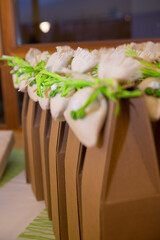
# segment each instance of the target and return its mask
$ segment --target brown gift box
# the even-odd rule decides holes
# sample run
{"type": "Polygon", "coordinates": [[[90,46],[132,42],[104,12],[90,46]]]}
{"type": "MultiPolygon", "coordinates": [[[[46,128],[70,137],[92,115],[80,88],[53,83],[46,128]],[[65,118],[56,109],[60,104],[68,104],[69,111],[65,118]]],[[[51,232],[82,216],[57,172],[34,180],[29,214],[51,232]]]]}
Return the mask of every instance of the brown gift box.
{"type": "Polygon", "coordinates": [[[48,214],[50,220],[51,218],[52,220],[51,205],[51,197],[50,186],[50,182],[49,167],[50,169],[49,162],[49,143],[51,128],[51,124],[52,120],[50,112],[50,110],[42,110],[40,122],[40,148],[41,154],[42,172],[43,182],[44,194],[44,198],[48,214]]]}
{"type": "Polygon", "coordinates": [[[81,213],[81,193],[80,189],[81,183],[81,176],[83,165],[85,153],[86,148],[82,145],[74,134],[70,128],[69,131],[67,143],[67,147],[65,159],[65,167],[66,189],[66,196],[67,208],[68,230],[69,240],[72,240],[77,239],[75,240],[81,239],[81,226],[82,222],[81,213]]]}
{"type": "Polygon", "coordinates": [[[52,212],[53,220],[53,227],[56,238],[58,240],[68,239],[67,214],[66,209],[66,202],[65,181],[65,175],[64,164],[66,147],[68,132],[68,125],[64,122],[55,122],[53,119],[52,121],[49,146],[49,155],[50,175],[51,197],[52,212]]]}
{"type": "Polygon", "coordinates": [[[25,166],[26,178],[26,182],[29,183],[31,182],[30,169],[28,153],[28,149],[27,132],[27,115],[28,109],[29,97],[27,92],[25,92],[23,98],[22,115],[21,114],[22,122],[22,129],[24,144],[24,150],[25,166]]]}
{"type": "Polygon", "coordinates": [[[38,102],[34,102],[30,97],[28,105],[28,109],[26,123],[26,133],[28,149],[28,155],[30,170],[30,179],[33,191],[37,200],[43,200],[44,198],[43,188],[42,171],[41,159],[40,142],[40,136],[39,132],[41,113],[41,109],[38,102]]]}
{"type": "Polygon", "coordinates": [[[159,132],[160,126],[160,120],[156,122],[152,122],[152,128],[154,137],[156,150],[159,163],[160,165],[160,136],[159,132]]]}
{"type": "MultiPolygon", "coordinates": [[[[66,123],[59,123],[52,120],[51,130],[47,123],[48,130],[43,136],[50,132],[49,149],[50,183],[51,189],[51,200],[53,219],[53,223],[56,239],[84,240],[95,239],[126,240],[130,239],[143,240],[159,240],[160,236],[159,222],[160,218],[160,195],[159,172],[157,154],[159,157],[159,136],[157,130],[159,126],[159,122],[151,125],[145,107],[143,97],[121,100],[121,110],[118,116],[115,115],[115,104],[109,100],[109,108],[106,122],[101,134],[97,147],[86,149],[79,141],[70,129],[68,135],[68,127],[66,123]],[[66,140],[67,142],[66,156],[65,157],[66,140]]],[[[40,114],[44,130],[45,121],[37,104],[30,99],[28,107],[26,131],[27,135],[30,160],[31,178],[32,187],[39,188],[35,179],[36,172],[32,165],[34,165],[33,156],[33,147],[31,147],[31,138],[35,139],[36,128],[39,124],[40,114]]]]}
{"type": "Polygon", "coordinates": [[[101,147],[96,147],[87,149],[84,164],[82,175],[81,196],[82,194],[82,240],[94,239],[125,240],[131,239],[142,240],[156,240],[160,239],[160,230],[159,226],[160,218],[160,185],[158,164],[154,141],[151,127],[142,96],[139,98],[126,99],[121,101],[121,110],[118,116],[114,115],[115,107],[114,103],[110,101],[109,106],[109,111],[104,130],[104,134],[101,147]]]}

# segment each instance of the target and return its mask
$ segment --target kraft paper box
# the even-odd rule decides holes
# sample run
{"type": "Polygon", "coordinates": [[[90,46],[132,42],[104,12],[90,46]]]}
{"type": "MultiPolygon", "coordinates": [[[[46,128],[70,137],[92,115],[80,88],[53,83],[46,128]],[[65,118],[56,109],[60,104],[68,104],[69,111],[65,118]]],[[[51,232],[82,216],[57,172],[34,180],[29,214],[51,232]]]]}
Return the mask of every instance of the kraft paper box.
{"type": "Polygon", "coordinates": [[[81,226],[82,222],[81,213],[81,194],[80,190],[81,182],[81,175],[83,167],[85,152],[86,148],[82,145],[74,134],[70,128],[69,130],[66,153],[65,162],[65,167],[66,189],[66,196],[67,208],[68,230],[69,240],[73,240],[75,239],[80,240],[81,238],[81,226]]]}
{"type": "Polygon", "coordinates": [[[3,174],[5,170],[7,164],[8,158],[10,154],[13,147],[15,141],[13,133],[13,131],[9,130],[1,130],[0,133],[0,180],[3,176],[3,174]]]}
{"type": "Polygon", "coordinates": [[[28,183],[32,182],[31,181],[30,170],[28,150],[27,132],[27,127],[26,129],[27,123],[26,125],[27,121],[27,115],[28,109],[29,97],[27,92],[25,92],[24,95],[23,99],[22,114],[21,116],[22,120],[22,130],[24,142],[24,149],[25,165],[26,181],[28,183]]]}
{"type": "Polygon", "coordinates": [[[41,157],[40,144],[40,136],[39,132],[41,115],[41,109],[38,102],[34,102],[31,98],[29,100],[27,116],[26,125],[26,130],[28,146],[28,154],[30,170],[31,183],[33,191],[37,200],[44,200],[43,184],[42,173],[41,157]]]}
{"type": "Polygon", "coordinates": [[[160,120],[157,122],[152,122],[152,127],[154,139],[156,150],[159,163],[160,165],[160,133],[159,135],[160,127],[160,120]]]}
{"type": "Polygon", "coordinates": [[[51,129],[49,147],[49,156],[50,172],[50,176],[51,198],[52,213],[53,219],[53,227],[56,238],[58,240],[68,239],[67,215],[66,206],[66,200],[65,179],[65,171],[64,166],[66,146],[68,134],[68,125],[64,122],[55,122],[53,119],[51,129]]]}
{"type": "Polygon", "coordinates": [[[49,144],[51,128],[52,116],[51,118],[50,110],[42,110],[40,122],[40,129],[39,127],[40,135],[40,148],[41,154],[42,172],[43,183],[44,193],[44,198],[48,214],[50,220],[51,218],[52,220],[51,205],[51,195],[50,184],[50,180],[49,167],[50,169],[49,162],[49,144]]]}
{"type": "Polygon", "coordinates": [[[105,125],[102,146],[87,149],[85,157],[82,175],[81,195],[82,207],[82,239],[86,240],[90,239],[95,240],[99,239],[102,240],[108,239],[113,240],[130,240],[134,239],[139,240],[160,239],[160,230],[159,226],[160,216],[160,184],[158,162],[153,135],[151,126],[144,103],[143,97],[121,100],[121,110],[118,116],[114,115],[115,107],[114,103],[110,101],[109,107],[109,111],[105,125]]]}

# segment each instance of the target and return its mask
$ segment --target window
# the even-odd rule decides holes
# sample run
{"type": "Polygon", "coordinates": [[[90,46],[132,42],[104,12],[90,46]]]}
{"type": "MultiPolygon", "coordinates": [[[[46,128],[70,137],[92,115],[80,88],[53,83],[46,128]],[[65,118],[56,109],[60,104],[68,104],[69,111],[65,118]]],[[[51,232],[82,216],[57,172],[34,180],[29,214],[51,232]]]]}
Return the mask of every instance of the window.
{"type": "Polygon", "coordinates": [[[153,38],[160,37],[160,0],[80,0],[27,0],[17,0],[16,7],[18,44],[35,43],[63,42],[70,41],[87,41],[116,39],[145,38],[153,38]]]}

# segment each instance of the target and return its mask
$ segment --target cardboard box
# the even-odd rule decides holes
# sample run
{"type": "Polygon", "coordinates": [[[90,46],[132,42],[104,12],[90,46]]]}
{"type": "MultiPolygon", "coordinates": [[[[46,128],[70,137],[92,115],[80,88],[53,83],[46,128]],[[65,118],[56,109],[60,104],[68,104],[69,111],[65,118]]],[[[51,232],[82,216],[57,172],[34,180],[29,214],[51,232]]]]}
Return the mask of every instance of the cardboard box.
{"type": "Polygon", "coordinates": [[[8,158],[10,154],[13,147],[15,141],[13,131],[9,130],[0,130],[0,181],[3,176],[3,174],[7,165],[8,158]]]}
{"type": "Polygon", "coordinates": [[[28,109],[26,123],[26,131],[28,146],[28,154],[30,170],[31,182],[32,188],[34,193],[37,200],[44,200],[43,184],[42,175],[41,153],[40,148],[40,136],[39,131],[41,115],[41,109],[38,102],[35,102],[31,99],[29,99],[28,109]]]}
{"type": "Polygon", "coordinates": [[[51,197],[50,186],[50,182],[49,167],[50,169],[49,162],[49,143],[51,128],[51,124],[52,120],[50,112],[50,110],[42,110],[40,122],[40,144],[41,157],[42,167],[43,186],[44,192],[44,198],[46,206],[48,213],[49,219],[52,219],[51,206],[51,197]]]}
{"type": "Polygon", "coordinates": [[[65,167],[66,189],[66,196],[67,208],[68,230],[69,240],[75,240],[73,239],[80,240],[81,238],[81,225],[82,221],[81,214],[81,194],[80,190],[81,182],[81,174],[82,172],[85,153],[85,147],[83,146],[82,145],[74,134],[70,128],[68,136],[66,153],[65,160],[65,167]]]}
{"type": "Polygon", "coordinates": [[[160,234],[159,224],[160,218],[160,190],[159,167],[160,151],[159,149],[160,139],[158,130],[160,122],[154,123],[150,123],[146,110],[143,97],[137,98],[121,100],[121,110],[118,116],[115,115],[115,104],[109,100],[109,109],[105,125],[101,133],[98,145],[97,147],[86,149],[79,141],[72,131],[68,127],[66,123],[59,123],[52,120],[49,111],[41,111],[39,104],[34,102],[30,98],[28,105],[26,100],[22,115],[25,117],[25,106],[28,106],[26,121],[26,129],[24,128],[28,145],[28,155],[30,170],[30,179],[32,187],[37,199],[43,198],[43,183],[46,205],[49,206],[49,184],[50,186],[51,204],[53,219],[53,226],[56,238],[62,240],[90,240],[88,239],[111,240],[136,240],[160,240],[160,234]],[[50,175],[50,183],[49,181],[48,172],[50,175]],[[49,147],[47,154],[47,144],[49,147]],[[42,172],[44,177],[42,182],[42,172]],[[49,156],[49,163],[47,159],[49,156]]]}
{"type": "Polygon", "coordinates": [[[156,240],[160,239],[160,230],[159,226],[160,218],[160,184],[158,163],[151,125],[147,114],[143,98],[126,99],[121,101],[121,113],[117,116],[114,115],[115,107],[114,103],[110,101],[109,106],[109,110],[104,130],[104,134],[101,147],[96,147],[87,149],[83,168],[81,193],[82,195],[82,239],[87,240],[91,239],[110,240],[136,240],[149,240],[153,239],[156,240]]]}
{"type": "Polygon", "coordinates": [[[68,134],[68,125],[64,122],[56,122],[52,120],[51,132],[50,136],[49,149],[49,153],[50,175],[51,197],[52,212],[53,220],[53,227],[56,238],[58,240],[68,239],[67,215],[66,206],[66,202],[65,181],[65,173],[64,166],[65,156],[66,146],[68,134]]]}
{"type": "Polygon", "coordinates": [[[156,122],[152,122],[152,128],[154,139],[156,150],[159,164],[160,167],[160,136],[159,132],[160,126],[160,120],[156,122]]]}
{"type": "Polygon", "coordinates": [[[27,135],[26,131],[27,131],[26,127],[27,125],[26,123],[27,119],[28,105],[29,101],[29,97],[27,92],[25,92],[23,98],[22,115],[21,113],[22,123],[22,130],[24,142],[24,153],[25,165],[26,181],[28,183],[30,183],[31,182],[30,169],[28,154],[28,148],[27,135]]]}
{"type": "Polygon", "coordinates": [[[82,194],[81,190],[82,180],[82,176],[84,164],[86,151],[86,147],[81,144],[80,146],[79,153],[77,169],[76,183],[77,189],[78,205],[78,209],[79,223],[80,235],[80,239],[82,239],[82,224],[83,226],[82,221],[83,221],[82,214],[82,197],[81,192],[82,194]]]}

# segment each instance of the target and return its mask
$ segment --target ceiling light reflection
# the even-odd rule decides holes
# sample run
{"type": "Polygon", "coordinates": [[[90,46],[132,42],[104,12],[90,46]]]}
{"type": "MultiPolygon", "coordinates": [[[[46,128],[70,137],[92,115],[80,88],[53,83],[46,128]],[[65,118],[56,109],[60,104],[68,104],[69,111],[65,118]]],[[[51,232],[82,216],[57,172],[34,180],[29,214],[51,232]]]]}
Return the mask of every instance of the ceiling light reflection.
{"type": "Polygon", "coordinates": [[[48,33],[50,30],[51,26],[50,22],[46,21],[42,22],[39,24],[39,26],[40,30],[44,33],[48,33]]]}

